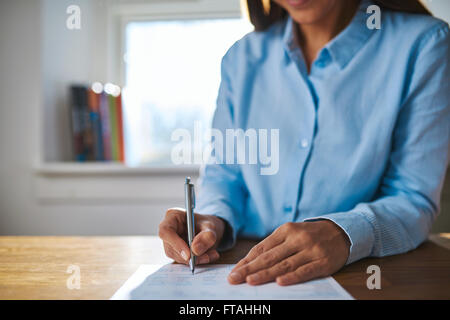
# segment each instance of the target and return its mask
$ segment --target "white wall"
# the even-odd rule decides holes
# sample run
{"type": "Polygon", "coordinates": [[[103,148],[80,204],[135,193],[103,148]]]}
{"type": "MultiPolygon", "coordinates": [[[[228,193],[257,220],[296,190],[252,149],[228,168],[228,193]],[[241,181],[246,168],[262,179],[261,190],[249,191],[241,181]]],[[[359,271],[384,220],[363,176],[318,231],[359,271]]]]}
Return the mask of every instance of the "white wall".
{"type": "MultiPolygon", "coordinates": [[[[75,235],[130,234],[155,234],[160,220],[166,208],[173,205],[183,206],[182,182],[185,173],[159,174],[149,171],[138,171],[130,175],[119,171],[113,171],[94,175],[73,173],[62,171],[36,171],[35,167],[42,157],[47,160],[70,159],[70,148],[67,144],[69,131],[60,130],[59,126],[68,120],[66,97],[67,84],[73,81],[107,81],[107,64],[105,60],[106,40],[106,12],[101,5],[107,0],[0,0],[0,234],[18,235],[61,234],[75,235]],[[84,18],[81,32],[71,32],[65,29],[65,10],[69,4],[80,4],[84,18]],[[40,122],[42,116],[46,122],[40,122]]],[[[450,14],[447,0],[433,0],[432,8],[443,14],[450,14]]],[[[443,229],[450,230],[447,217],[441,217],[443,229]]]]}
{"type": "Polygon", "coordinates": [[[34,170],[42,158],[48,161],[70,160],[69,130],[60,127],[62,122],[68,124],[67,85],[73,82],[106,81],[106,63],[105,59],[106,41],[106,11],[102,4],[106,1],[74,0],[0,0],[0,68],[1,78],[0,101],[0,234],[24,235],[57,234],[101,235],[106,234],[156,234],[158,225],[166,208],[183,204],[183,181],[184,173],[164,175],[145,172],[141,175],[137,173],[131,175],[113,172],[89,175],[66,173],[49,174],[34,170]],[[66,29],[66,9],[69,4],[78,4],[82,9],[83,22],[81,31],[70,31],[66,29]],[[42,116],[46,121],[40,122],[42,116]]]}
{"type": "Polygon", "coordinates": [[[70,123],[68,97],[68,86],[73,83],[91,83],[95,81],[106,82],[106,53],[107,49],[106,30],[106,0],[42,0],[41,10],[41,37],[42,41],[41,46],[42,57],[43,89],[43,111],[45,122],[43,133],[45,138],[44,151],[42,157],[47,161],[71,160],[71,145],[66,142],[71,141],[69,125],[70,123]],[[73,4],[78,5],[81,9],[81,30],[69,30],[66,26],[66,9],[73,4]]]}
{"type": "Polygon", "coordinates": [[[41,82],[40,44],[41,38],[40,30],[41,26],[41,10],[40,1],[33,1],[20,0],[16,1],[0,1],[0,73],[1,77],[0,98],[0,234],[29,232],[34,221],[33,212],[36,212],[37,207],[33,200],[32,186],[33,178],[31,165],[37,148],[37,138],[34,134],[37,130],[39,110],[42,101],[41,82]]]}
{"type": "Polygon", "coordinates": [[[450,22],[450,1],[446,0],[424,0],[424,2],[428,8],[432,11],[435,16],[448,22],[450,22]]]}

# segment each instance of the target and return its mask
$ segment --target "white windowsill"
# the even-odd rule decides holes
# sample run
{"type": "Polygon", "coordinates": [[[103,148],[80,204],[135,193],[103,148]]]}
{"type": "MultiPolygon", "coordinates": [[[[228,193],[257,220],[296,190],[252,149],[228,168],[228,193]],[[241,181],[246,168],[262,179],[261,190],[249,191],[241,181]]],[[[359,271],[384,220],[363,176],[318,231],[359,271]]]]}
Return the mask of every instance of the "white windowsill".
{"type": "Polygon", "coordinates": [[[71,162],[48,162],[36,165],[35,170],[36,174],[46,176],[74,176],[85,175],[92,176],[107,175],[134,176],[138,175],[142,176],[176,175],[185,174],[198,175],[201,166],[196,165],[164,165],[146,166],[132,167],[119,163],[109,162],[101,163],[89,162],[85,163],[71,162]]]}
{"type": "Polygon", "coordinates": [[[116,203],[139,204],[163,204],[167,206],[179,205],[183,203],[184,197],[184,176],[191,176],[195,181],[198,177],[199,171],[199,166],[164,166],[128,167],[119,163],[96,163],[56,162],[54,163],[42,163],[35,166],[35,175],[34,188],[36,197],[41,203],[68,204],[79,204],[83,203],[94,204],[109,204],[116,203]]]}

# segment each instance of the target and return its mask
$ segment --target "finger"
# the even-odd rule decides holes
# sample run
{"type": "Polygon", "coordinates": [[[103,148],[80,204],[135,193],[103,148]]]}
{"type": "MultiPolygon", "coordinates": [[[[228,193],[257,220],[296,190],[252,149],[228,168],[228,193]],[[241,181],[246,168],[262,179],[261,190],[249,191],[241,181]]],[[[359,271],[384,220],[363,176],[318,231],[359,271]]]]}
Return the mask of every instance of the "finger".
{"type": "Polygon", "coordinates": [[[167,256],[175,261],[175,262],[183,264],[188,264],[188,260],[183,259],[183,257],[176,252],[169,244],[165,243],[164,245],[164,249],[167,256]]]}
{"type": "MultiPolygon", "coordinates": [[[[183,264],[189,264],[189,258],[188,260],[184,260],[169,244],[165,244],[165,248],[166,254],[169,258],[172,258],[175,262],[183,264]]],[[[205,264],[209,263],[211,258],[210,257],[207,253],[206,253],[199,257],[196,257],[195,263],[198,265],[199,264],[205,264]]]]}
{"type": "Polygon", "coordinates": [[[290,246],[285,242],[263,253],[255,259],[248,263],[233,269],[230,274],[228,278],[231,284],[235,284],[244,282],[248,276],[257,272],[264,269],[267,269],[278,263],[287,257],[295,253],[296,249],[290,246]]]}
{"type": "Polygon", "coordinates": [[[295,270],[284,275],[276,278],[277,283],[282,286],[290,285],[305,282],[323,276],[322,270],[324,269],[324,264],[320,259],[315,261],[311,262],[301,266],[295,270]]]}
{"type": "Polygon", "coordinates": [[[218,252],[214,249],[210,249],[212,250],[209,250],[205,253],[199,257],[197,257],[196,262],[198,264],[206,264],[214,262],[218,260],[220,256],[218,252]]]}
{"type": "Polygon", "coordinates": [[[182,229],[184,230],[186,227],[186,210],[181,208],[172,208],[167,210],[165,217],[162,223],[164,223],[174,228],[178,232],[182,229]]]}
{"type": "Polygon", "coordinates": [[[196,233],[200,233],[201,231],[209,229],[214,230],[215,230],[215,226],[213,222],[204,215],[200,214],[196,214],[195,217],[196,217],[195,222],[195,228],[196,233]]]}
{"type": "Polygon", "coordinates": [[[184,260],[188,260],[190,256],[190,250],[188,246],[184,240],[180,237],[174,229],[165,225],[160,225],[159,232],[159,236],[163,241],[164,242],[170,245],[173,250],[177,252],[184,260]]]}
{"type": "Polygon", "coordinates": [[[210,229],[205,229],[196,235],[192,243],[192,248],[194,255],[199,256],[203,255],[206,251],[214,246],[216,242],[217,237],[216,237],[216,232],[210,229]]]}
{"type": "Polygon", "coordinates": [[[184,209],[180,209],[174,208],[175,209],[171,209],[167,210],[165,217],[158,227],[162,228],[165,227],[173,229],[177,234],[181,235],[186,233],[187,229],[186,212],[184,209]]]}
{"type": "Polygon", "coordinates": [[[246,264],[250,263],[252,261],[263,253],[282,243],[284,241],[284,237],[282,237],[279,233],[275,232],[269,236],[265,239],[253,247],[245,257],[239,261],[236,265],[232,270],[232,272],[246,264]]]}
{"type": "Polygon", "coordinates": [[[266,269],[261,270],[257,272],[246,277],[246,282],[252,285],[257,285],[273,281],[278,277],[286,274],[295,270],[299,267],[306,264],[311,262],[313,258],[302,252],[300,252],[283,260],[271,267],[266,269]]]}
{"type": "Polygon", "coordinates": [[[216,261],[220,258],[220,255],[217,250],[213,249],[210,250],[206,253],[209,257],[209,263],[212,263],[216,261]]]}

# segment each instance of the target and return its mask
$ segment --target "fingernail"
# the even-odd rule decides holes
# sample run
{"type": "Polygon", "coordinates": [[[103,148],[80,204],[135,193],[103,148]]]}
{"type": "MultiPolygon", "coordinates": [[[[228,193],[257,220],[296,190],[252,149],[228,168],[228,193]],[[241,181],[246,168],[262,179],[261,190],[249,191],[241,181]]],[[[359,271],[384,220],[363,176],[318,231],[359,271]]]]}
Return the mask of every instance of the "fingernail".
{"type": "Polygon", "coordinates": [[[242,277],[240,273],[234,272],[230,274],[230,278],[235,282],[240,282],[242,279],[242,277]]]}
{"type": "Polygon", "coordinates": [[[258,282],[260,280],[260,276],[258,274],[254,274],[252,275],[251,275],[247,277],[247,281],[252,282],[258,282]]]}
{"type": "Polygon", "coordinates": [[[277,276],[276,281],[277,284],[282,286],[285,285],[285,279],[284,281],[282,277],[278,277],[277,276]]]}
{"type": "Polygon", "coordinates": [[[187,261],[188,259],[188,257],[185,251],[181,251],[181,255],[184,260],[187,261]]]}

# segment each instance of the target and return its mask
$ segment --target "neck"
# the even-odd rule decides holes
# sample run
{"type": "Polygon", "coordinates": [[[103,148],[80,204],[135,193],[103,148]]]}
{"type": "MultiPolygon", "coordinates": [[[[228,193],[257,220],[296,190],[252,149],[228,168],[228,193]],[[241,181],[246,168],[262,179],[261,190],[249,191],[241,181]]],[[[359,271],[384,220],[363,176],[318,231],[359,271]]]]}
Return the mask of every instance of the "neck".
{"type": "Polygon", "coordinates": [[[336,8],[334,8],[326,15],[319,20],[308,24],[296,24],[297,40],[303,52],[309,72],[312,63],[321,49],[344,29],[350,23],[358,8],[360,0],[347,0],[343,1],[339,1],[337,1],[336,8]]]}

